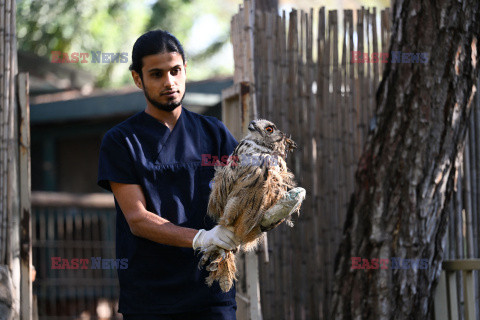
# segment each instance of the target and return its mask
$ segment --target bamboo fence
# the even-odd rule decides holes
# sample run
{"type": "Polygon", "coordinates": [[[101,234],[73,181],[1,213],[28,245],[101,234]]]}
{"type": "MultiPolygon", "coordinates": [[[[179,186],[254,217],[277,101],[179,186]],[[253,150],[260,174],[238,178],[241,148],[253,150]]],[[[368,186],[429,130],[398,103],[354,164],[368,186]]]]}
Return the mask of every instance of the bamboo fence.
{"type": "MultiPolygon", "coordinates": [[[[358,51],[372,57],[372,53],[388,52],[391,23],[389,8],[379,11],[375,8],[362,8],[357,10],[327,11],[323,8],[306,12],[294,10],[279,15],[275,12],[256,12],[253,25],[247,18],[251,2],[246,1],[232,20],[231,30],[235,64],[234,82],[249,81],[256,100],[257,117],[272,120],[281,130],[290,134],[300,147],[287,159],[290,168],[294,171],[298,184],[307,190],[307,196],[294,229],[282,225],[268,234],[268,250],[265,261],[260,261],[260,287],[263,319],[328,319],[329,305],[333,287],[335,255],[342,236],[343,224],[354,185],[354,174],[369,127],[376,125],[373,113],[376,103],[375,94],[382,77],[384,63],[354,63],[351,51],[358,51]],[[253,58],[248,40],[253,29],[253,58]]],[[[479,257],[478,249],[480,168],[480,101],[477,95],[465,156],[455,201],[452,205],[447,259],[479,257]]]]}
{"type": "Polygon", "coordinates": [[[0,1],[0,67],[1,71],[0,76],[0,265],[10,263],[11,258],[8,252],[9,240],[8,229],[8,224],[12,222],[12,209],[14,205],[12,202],[12,180],[8,180],[13,178],[12,165],[15,160],[15,155],[12,148],[13,146],[12,142],[15,137],[14,116],[16,116],[15,112],[14,95],[16,66],[15,27],[15,12],[14,7],[15,1],[0,1]]]}

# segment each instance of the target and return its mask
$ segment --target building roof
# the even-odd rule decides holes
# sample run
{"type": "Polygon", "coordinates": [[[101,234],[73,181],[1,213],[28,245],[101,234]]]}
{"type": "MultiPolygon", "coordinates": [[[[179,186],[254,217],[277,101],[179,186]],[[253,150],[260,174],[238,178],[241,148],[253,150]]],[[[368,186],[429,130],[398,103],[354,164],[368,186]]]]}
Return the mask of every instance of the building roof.
{"type": "MultiPolygon", "coordinates": [[[[84,97],[63,101],[58,101],[36,104],[31,104],[30,117],[31,124],[41,124],[83,120],[114,117],[132,114],[145,109],[146,104],[144,95],[142,91],[135,87],[114,91],[105,92],[91,96],[84,97]]],[[[233,84],[232,78],[225,78],[221,79],[214,79],[196,82],[188,82],[186,85],[186,93],[183,101],[183,105],[194,112],[203,113],[208,108],[216,105],[221,102],[221,91],[233,84]]]]}

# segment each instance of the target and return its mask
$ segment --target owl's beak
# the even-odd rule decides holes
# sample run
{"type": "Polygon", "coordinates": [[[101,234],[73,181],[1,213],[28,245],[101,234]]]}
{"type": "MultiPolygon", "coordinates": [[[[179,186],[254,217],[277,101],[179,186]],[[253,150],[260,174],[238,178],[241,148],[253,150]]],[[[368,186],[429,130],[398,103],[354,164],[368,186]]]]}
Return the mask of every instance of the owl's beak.
{"type": "Polygon", "coordinates": [[[254,125],[254,122],[253,121],[251,122],[250,123],[248,127],[248,130],[253,132],[253,131],[257,130],[256,129],[254,125]]]}
{"type": "Polygon", "coordinates": [[[287,138],[286,141],[288,151],[293,151],[293,149],[296,149],[297,145],[291,138],[287,138]]]}

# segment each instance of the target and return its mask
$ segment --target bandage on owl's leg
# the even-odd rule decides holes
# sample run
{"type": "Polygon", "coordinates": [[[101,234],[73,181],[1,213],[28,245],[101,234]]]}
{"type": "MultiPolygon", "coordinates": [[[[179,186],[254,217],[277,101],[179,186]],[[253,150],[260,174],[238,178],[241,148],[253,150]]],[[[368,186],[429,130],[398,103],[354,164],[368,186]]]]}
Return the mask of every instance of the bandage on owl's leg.
{"type": "Polygon", "coordinates": [[[294,212],[299,210],[301,204],[305,198],[306,190],[300,187],[297,187],[287,192],[283,198],[278,201],[275,205],[265,212],[265,214],[261,222],[261,231],[269,231],[277,226],[287,218],[294,212]]]}

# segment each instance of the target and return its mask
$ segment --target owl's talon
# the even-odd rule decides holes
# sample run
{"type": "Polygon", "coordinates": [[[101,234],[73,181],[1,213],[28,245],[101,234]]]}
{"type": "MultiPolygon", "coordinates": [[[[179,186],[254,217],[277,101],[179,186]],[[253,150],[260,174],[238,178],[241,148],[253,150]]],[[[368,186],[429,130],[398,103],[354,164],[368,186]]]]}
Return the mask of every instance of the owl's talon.
{"type": "Polygon", "coordinates": [[[220,248],[219,253],[222,259],[220,261],[225,259],[226,257],[226,251],[224,249],[221,249],[220,248]]]}
{"type": "Polygon", "coordinates": [[[218,262],[213,262],[209,264],[206,268],[206,270],[210,272],[215,271],[218,269],[218,262]]]}
{"type": "Polygon", "coordinates": [[[218,254],[218,249],[220,248],[214,245],[211,245],[211,246],[204,248],[203,248],[199,251],[203,253],[202,259],[201,257],[199,264],[199,268],[201,268],[203,266],[210,260],[214,257],[218,254]]]}

